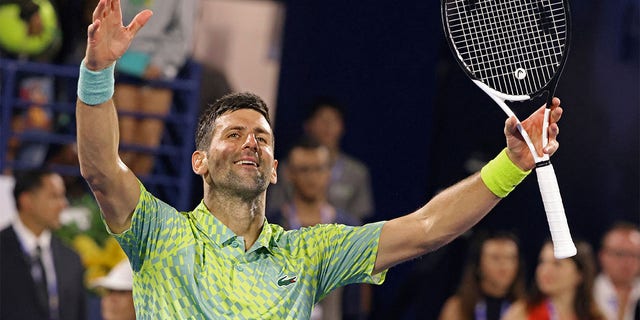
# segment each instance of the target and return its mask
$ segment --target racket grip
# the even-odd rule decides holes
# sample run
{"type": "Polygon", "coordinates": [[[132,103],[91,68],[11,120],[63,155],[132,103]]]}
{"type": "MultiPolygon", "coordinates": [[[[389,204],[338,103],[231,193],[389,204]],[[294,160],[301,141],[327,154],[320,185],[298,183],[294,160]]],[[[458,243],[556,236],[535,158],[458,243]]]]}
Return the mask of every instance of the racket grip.
{"type": "Polygon", "coordinates": [[[535,168],[541,194],[548,222],[554,248],[554,256],[558,259],[564,259],[575,255],[577,251],[572,239],[566,217],[559,188],[556,176],[552,164],[546,161],[546,165],[535,168]]]}

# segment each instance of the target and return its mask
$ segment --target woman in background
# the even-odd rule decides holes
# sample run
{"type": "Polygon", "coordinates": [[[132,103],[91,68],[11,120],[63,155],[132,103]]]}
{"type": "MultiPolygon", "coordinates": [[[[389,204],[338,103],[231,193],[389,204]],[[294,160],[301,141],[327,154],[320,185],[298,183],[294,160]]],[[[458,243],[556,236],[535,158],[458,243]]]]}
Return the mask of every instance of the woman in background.
{"type": "Polygon", "coordinates": [[[520,257],[518,241],[515,235],[505,232],[500,232],[481,236],[470,248],[468,261],[464,271],[462,281],[455,295],[447,300],[442,310],[439,319],[444,320],[468,319],[483,320],[499,320],[512,303],[524,296],[523,264],[520,257]]]}
{"type": "Polygon", "coordinates": [[[553,251],[553,244],[548,240],[543,246],[540,253],[531,295],[528,299],[517,302],[508,310],[504,320],[604,320],[603,316],[595,304],[592,292],[596,270],[594,256],[590,245],[584,241],[576,242],[577,254],[573,257],[562,259],[555,259],[553,251]]]}

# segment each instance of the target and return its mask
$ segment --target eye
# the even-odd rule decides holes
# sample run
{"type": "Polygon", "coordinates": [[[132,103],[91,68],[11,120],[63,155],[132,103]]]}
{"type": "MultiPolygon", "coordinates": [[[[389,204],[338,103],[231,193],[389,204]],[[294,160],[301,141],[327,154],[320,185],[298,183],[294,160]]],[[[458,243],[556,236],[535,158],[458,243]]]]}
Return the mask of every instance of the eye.
{"type": "Polygon", "coordinates": [[[259,136],[258,137],[257,135],[256,140],[262,143],[268,143],[268,141],[265,137],[259,136]]]}
{"type": "Polygon", "coordinates": [[[228,137],[231,138],[239,138],[240,136],[240,134],[236,132],[233,132],[229,134],[228,137]]]}

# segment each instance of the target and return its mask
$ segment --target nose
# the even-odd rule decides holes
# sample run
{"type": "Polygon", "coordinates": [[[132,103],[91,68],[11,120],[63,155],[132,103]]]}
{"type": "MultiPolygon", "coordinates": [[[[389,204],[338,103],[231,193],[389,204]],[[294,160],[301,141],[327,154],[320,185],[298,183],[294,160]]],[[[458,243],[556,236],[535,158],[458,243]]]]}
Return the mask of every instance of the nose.
{"type": "Polygon", "coordinates": [[[243,148],[248,148],[256,152],[258,151],[258,143],[255,134],[251,133],[249,133],[243,145],[243,148]]]}

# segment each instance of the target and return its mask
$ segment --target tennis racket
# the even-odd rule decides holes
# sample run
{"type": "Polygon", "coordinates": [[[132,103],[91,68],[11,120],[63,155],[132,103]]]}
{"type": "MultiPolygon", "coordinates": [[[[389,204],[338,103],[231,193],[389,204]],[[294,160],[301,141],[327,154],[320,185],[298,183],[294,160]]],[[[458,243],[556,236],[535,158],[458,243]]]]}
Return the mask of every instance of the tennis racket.
{"type": "MultiPolygon", "coordinates": [[[[506,102],[531,102],[534,98],[546,97],[546,103],[542,133],[543,148],[548,142],[547,133],[551,102],[569,50],[570,30],[569,4],[566,0],[442,0],[442,19],[447,41],[459,64],[472,81],[494,100],[509,117],[516,116],[506,102]]],[[[577,251],[571,237],[555,173],[548,155],[538,156],[532,141],[518,119],[518,128],[529,148],[536,163],[536,173],[554,247],[554,256],[559,259],[575,255],[577,251]]]]}

